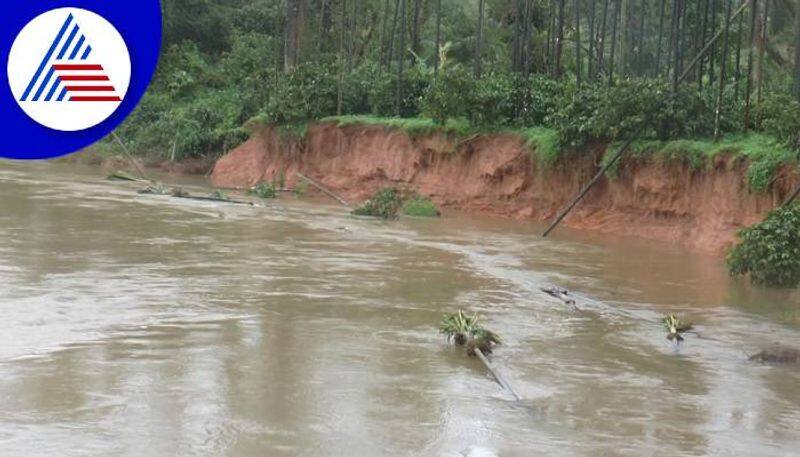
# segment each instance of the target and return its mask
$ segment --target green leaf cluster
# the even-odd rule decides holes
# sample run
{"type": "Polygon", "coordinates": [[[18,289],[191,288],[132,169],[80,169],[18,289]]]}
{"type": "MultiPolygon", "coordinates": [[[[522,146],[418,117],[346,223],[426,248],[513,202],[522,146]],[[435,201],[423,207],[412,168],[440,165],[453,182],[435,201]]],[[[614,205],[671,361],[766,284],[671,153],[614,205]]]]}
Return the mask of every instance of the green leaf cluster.
{"type": "Polygon", "coordinates": [[[769,213],[763,222],[739,232],[740,243],[732,248],[727,255],[727,263],[729,271],[733,276],[749,275],[752,282],[759,285],[784,286],[797,286],[800,282],[800,205],[796,204],[780,208],[769,213]]]}

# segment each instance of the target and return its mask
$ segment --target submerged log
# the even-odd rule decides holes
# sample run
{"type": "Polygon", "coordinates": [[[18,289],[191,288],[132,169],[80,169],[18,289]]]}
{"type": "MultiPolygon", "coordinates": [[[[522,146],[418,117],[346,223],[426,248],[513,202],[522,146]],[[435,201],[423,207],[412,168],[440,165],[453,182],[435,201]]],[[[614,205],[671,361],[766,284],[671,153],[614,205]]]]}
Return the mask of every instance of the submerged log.
{"type": "Polygon", "coordinates": [[[474,348],[474,353],[484,365],[492,374],[496,381],[506,390],[511,394],[515,401],[519,401],[522,399],[511,386],[505,378],[491,363],[483,353],[480,348],[474,348]]]}
{"type": "Polygon", "coordinates": [[[198,201],[209,201],[213,202],[233,204],[242,205],[255,206],[254,202],[241,201],[239,200],[225,199],[213,197],[208,197],[185,195],[172,195],[173,198],[177,198],[193,200],[198,201]]]}
{"type": "Polygon", "coordinates": [[[765,363],[788,364],[800,364],[800,350],[793,348],[774,346],[774,347],[763,350],[749,357],[750,361],[765,363]]]}
{"type": "Polygon", "coordinates": [[[574,310],[578,311],[580,310],[577,305],[575,300],[573,299],[568,290],[557,286],[552,286],[550,287],[546,287],[540,288],[541,291],[560,300],[566,304],[571,306],[574,310]]]}

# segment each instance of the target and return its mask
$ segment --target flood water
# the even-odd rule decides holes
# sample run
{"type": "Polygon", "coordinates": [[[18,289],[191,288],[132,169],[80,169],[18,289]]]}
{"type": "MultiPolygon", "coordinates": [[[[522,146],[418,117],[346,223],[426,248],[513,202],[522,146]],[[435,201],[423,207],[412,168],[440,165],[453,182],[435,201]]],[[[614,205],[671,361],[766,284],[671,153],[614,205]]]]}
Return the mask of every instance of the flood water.
{"type": "Polygon", "coordinates": [[[800,369],[751,363],[746,356],[776,342],[800,348],[800,293],[789,291],[762,291],[728,279],[721,259],[650,242],[560,230],[553,239],[540,239],[541,225],[452,214],[440,220],[404,219],[389,223],[350,218],[340,207],[288,197],[251,207],[136,195],[137,184],[105,182],[99,169],[63,164],[1,162],[0,175],[0,456],[457,456],[461,455],[546,456],[794,456],[800,454],[800,369]],[[486,326],[505,338],[492,358],[524,400],[515,404],[477,361],[448,346],[436,329],[442,313],[460,308],[479,311],[486,326]],[[668,341],[658,319],[668,312],[684,313],[699,329],[678,352],[668,341]],[[585,295],[576,312],[538,290],[556,283],[585,295]]]}

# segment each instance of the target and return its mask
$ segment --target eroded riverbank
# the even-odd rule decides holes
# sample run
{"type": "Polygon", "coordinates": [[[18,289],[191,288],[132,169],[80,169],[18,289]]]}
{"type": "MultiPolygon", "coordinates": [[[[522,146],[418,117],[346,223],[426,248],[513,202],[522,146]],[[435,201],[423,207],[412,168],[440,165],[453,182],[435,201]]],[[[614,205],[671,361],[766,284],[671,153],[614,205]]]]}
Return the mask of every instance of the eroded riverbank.
{"type": "MultiPolygon", "coordinates": [[[[297,172],[305,173],[351,199],[362,200],[380,187],[390,185],[413,189],[430,196],[443,206],[475,213],[491,214],[538,221],[550,220],[597,170],[603,153],[602,148],[587,152],[584,157],[546,168],[537,161],[522,139],[513,136],[485,135],[462,139],[438,134],[412,137],[401,131],[378,126],[355,126],[339,127],[333,124],[318,124],[310,127],[306,138],[300,142],[286,141],[272,129],[265,129],[218,161],[212,175],[213,184],[221,186],[247,186],[284,176],[291,185],[297,172]]],[[[761,194],[752,192],[747,188],[747,161],[721,153],[708,167],[698,170],[683,162],[645,161],[633,162],[623,167],[615,179],[602,181],[564,222],[570,227],[603,233],[632,236],[673,243],[719,254],[734,241],[737,230],[761,220],[766,212],[780,204],[800,180],[794,171],[786,169],[779,172],[769,192],[761,194]]]]}

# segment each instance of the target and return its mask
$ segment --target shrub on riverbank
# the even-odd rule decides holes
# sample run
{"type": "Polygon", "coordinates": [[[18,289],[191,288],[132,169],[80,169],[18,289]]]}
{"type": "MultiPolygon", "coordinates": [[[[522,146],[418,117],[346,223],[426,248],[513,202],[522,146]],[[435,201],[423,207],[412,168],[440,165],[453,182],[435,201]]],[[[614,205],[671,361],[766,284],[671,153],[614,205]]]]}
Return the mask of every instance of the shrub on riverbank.
{"type": "Polygon", "coordinates": [[[782,286],[797,286],[800,282],[800,205],[796,204],[777,209],[768,214],[763,222],[739,232],[740,243],[731,249],[727,257],[727,262],[730,273],[734,276],[748,275],[753,283],[761,285],[782,286]]]}
{"type": "Polygon", "coordinates": [[[395,219],[402,205],[402,200],[398,191],[394,188],[390,187],[386,187],[379,190],[368,200],[351,212],[353,215],[378,217],[384,219],[395,219]]]}

